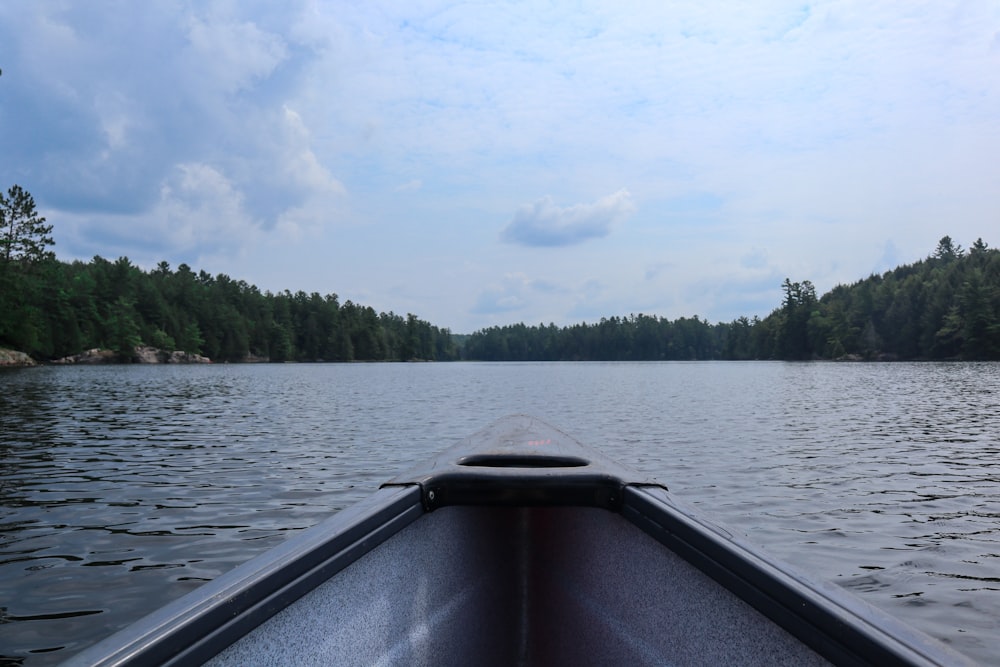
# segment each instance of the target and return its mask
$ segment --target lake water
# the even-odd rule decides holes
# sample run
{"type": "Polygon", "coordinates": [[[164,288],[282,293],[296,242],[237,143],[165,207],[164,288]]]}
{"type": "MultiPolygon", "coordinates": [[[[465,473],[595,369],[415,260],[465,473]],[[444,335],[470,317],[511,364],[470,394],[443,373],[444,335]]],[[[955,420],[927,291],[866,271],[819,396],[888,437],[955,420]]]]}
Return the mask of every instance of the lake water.
{"type": "Polygon", "coordinates": [[[0,664],[42,665],[55,663],[377,489],[378,483],[509,413],[531,413],[661,481],[678,497],[815,577],[828,579],[986,664],[1000,662],[1000,363],[865,364],[751,362],[692,362],[688,363],[382,364],[51,367],[0,371],[0,664]]]}

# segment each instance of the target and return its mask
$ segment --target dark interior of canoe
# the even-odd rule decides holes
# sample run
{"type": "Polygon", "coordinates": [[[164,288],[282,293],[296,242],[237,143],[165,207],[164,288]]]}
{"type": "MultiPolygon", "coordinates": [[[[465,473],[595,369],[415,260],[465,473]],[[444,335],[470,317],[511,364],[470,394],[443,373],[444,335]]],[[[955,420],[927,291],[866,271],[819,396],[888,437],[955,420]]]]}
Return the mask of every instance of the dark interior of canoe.
{"type": "Polygon", "coordinates": [[[427,515],[283,612],[218,656],[216,664],[245,665],[267,658],[289,664],[495,664],[499,665],[606,664],[807,665],[821,662],[814,652],[723,587],[616,514],[600,508],[503,508],[447,507],[427,515]]]}
{"type": "Polygon", "coordinates": [[[938,643],[829,584],[818,584],[767,558],[673,501],[668,492],[534,419],[506,419],[437,458],[392,481],[368,499],[227,574],[70,660],[71,664],[361,664],[555,664],[758,665],[859,664],[953,664],[965,661],[938,643]]]}

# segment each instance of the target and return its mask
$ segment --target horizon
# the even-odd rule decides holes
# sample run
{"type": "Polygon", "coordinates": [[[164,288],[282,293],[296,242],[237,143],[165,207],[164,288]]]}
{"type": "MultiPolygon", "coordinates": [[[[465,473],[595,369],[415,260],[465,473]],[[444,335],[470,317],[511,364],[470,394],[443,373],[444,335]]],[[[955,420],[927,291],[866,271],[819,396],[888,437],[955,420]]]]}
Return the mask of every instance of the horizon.
{"type": "MultiPolygon", "coordinates": [[[[557,325],[561,329],[568,328],[577,325],[595,325],[602,319],[616,317],[624,319],[636,316],[644,316],[673,321],[680,319],[698,319],[706,322],[712,326],[730,324],[741,317],[745,317],[752,322],[755,317],[763,320],[781,307],[780,302],[763,315],[738,315],[727,321],[720,320],[712,321],[696,312],[669,317],[653,312],[607,313],[591,320],[580,320],[557,325]]],[[[457,332],[435,322],[428,320],[419,313],[398,313],[394,311],[383,311],[373,307],[380,314],[402,316],[412,314],[425,322],[442,330],[447,329],[452,336],[470,336],[491,327],[504,327],[522,325],[529,327],[548,326],[556,323],[542,321],[537,323],[527,322],[523,320],[500,322],[470,331],[457,332]]],[[[874,273],[835,285],[828,290],[815,294],[820,299],[837,287],[844,286],[848,287],[877,276],[882,276],[896,269],[914,265],[933,258],[935,253],[931,252],[925,256],[915,260],[902,262],[879,273],[874,273]]],[[[276,295],[289,293],[293,295],[299,292],[311,293],[289,287],[278,290],[270,290],[262,289],[253,283],[243,280],[251,287],[255,287],[262,293],[276,295]]],[[[331,295],[336,296],[341,306],[349,300],[359,307],[368,307],[372,305],[358,301],[334,291],[319,294],[324,297],[331,295]]],[[[973,244],[965,246],[948,236],[957,251],[965,255],[973,244]]],[[[187,267],[196,275],[203,271],[215,279],[223,274],[210,272],[203,267],[187,267]]],[[[112,263],[123,258],[128,260],[134,266],[147,273],[156,268],[140,267],[126,257],[119,258],[101,258],[112,263]]],[[[184,262],[174,266],[165,260],[160,260],[167,263],[171,272],[175,273],[184,262]]],[[[242,278],[225,274],[233,282],[241,282],[242,278]]],[[[992,251],[997,250],[989,246],[989,242],[977,237],[992,251]]],[[[810,281],[807,277],[801,281],[791,281],[792,283],[810,281]]],[[[80,261],[87,263],[87,260],[69,260],[69,262],[80,261]]],[[[68,261],[60,259],[56,252],[57,261],[68,261]]]]}
{"type": "Polygon", "coordinates": [[[784,279],[813,282],[818,294],[928,257],[944,234],[967,248],[999,223],[1000,80],[983,73],[1000,70],[1000,5],[939,3],[926,6],[774,1],[726,10],[703,6],[523,4],[430,2],[403,6],[302,0],[285,5],[211,2],[192,6],[166,0],[144,4],[34,2],[0,5],[0,155],[0,187],[24,186],[53,227],[61,261],[125,257],[147,272],[163,261],[247,281],[263,291],[332,294],[387,313],[412,313],[435,326],[466,334],[494,326],[538,322],[563,327],[633,312],[671,319],[696,316],[713,323],[766,316],[780,304],[784,279]]]}

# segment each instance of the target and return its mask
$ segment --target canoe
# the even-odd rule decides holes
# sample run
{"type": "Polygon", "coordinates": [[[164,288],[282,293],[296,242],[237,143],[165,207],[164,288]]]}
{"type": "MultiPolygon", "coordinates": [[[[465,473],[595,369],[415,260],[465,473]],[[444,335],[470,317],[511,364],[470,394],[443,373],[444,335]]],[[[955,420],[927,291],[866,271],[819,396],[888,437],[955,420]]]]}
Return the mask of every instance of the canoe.
{"type": "Polygon", "coordinates": [[[818,582],[750,546],[745,540],[678,503],[664,486],[578,442],[561,431],[529,416],[507,417],[430,460],[385,483],[370,497],[244,564],[69,659],[66,665],[447,664],[547,665],[552,664],[753,665],[869,664],[948,665],[972,663],[948,647],[829,583],[818,582]]]}

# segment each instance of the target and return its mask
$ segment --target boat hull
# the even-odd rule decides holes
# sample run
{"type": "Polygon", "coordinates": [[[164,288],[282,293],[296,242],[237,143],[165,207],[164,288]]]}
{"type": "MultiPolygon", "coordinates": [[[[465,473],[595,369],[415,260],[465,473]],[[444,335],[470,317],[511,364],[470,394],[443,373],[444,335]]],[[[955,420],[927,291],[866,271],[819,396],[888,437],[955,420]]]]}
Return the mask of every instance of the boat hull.
{"type": "Polygon", "coordinates": [[[952,665],[972,663],[934,640],[830,584],[813,581],[677,502],[665,487],[615,463],[534,418],[518,417],[504,420],[384,485],[371,497],[208,584],[68,661],[73,665],[173,664],[251,665],[258,664],[603,664],[762,665],[861,664],[952,665]]]}

